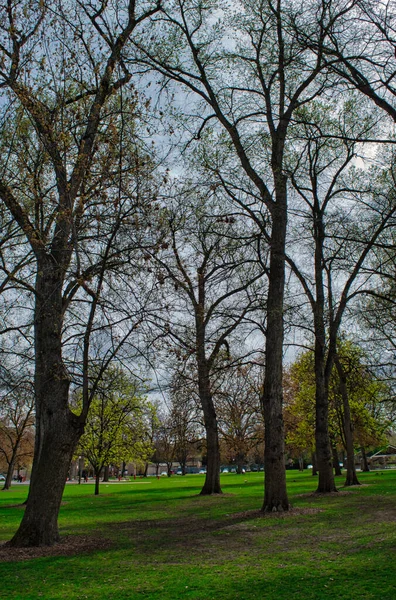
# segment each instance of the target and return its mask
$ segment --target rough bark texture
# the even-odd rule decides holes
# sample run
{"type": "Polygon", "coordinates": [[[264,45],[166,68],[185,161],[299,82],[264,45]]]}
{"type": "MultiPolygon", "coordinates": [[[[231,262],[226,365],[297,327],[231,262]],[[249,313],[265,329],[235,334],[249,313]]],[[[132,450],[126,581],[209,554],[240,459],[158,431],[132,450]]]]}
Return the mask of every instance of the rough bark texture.
{"type": "Polygon", "coordinates": [[[55,412],[49,415],[47,411],[45,418],[46,424],[41,428],[45,433],[42,437],[42,442],[40,455],[36,461],[35,474],[30,484],[30,491],[24,515],[19,528],[13,538],[8,544],[14,547],[52,545],[59,540],[58,523],[58,515],[66,479],[76,440],[76,428],[70,415],[55,412]]]}
{"type": "Polygon", "coordinates": [[[316,442],[316,452],[318,469],[319,475],[317,493],[328,493],[337,491],[335,484],[332,463],[332,454],[329,441],[328,428],[328,409],[327,394],[323,394],[323,390],[319,389],[319,396],[317,388],[316,399],[316,430],[315,434],[316,442]]]}
{"type": "Polygon", "coordinates": [[[222,492],[220,484],[220,454],[218,437],[217,422],[212,413],[212,416],[208,415],[205,418],[205,423],[207,447],[207,470],[204,484],[200,493],[202,495],[218,494],[222,492]]]}
{"type": "Polygon", "coordinates": [[[283,306],[285,275],[285,248],[287,215],[286,192],[286,179],[278,173],[278,180],[277,203],[272,212],[272,223],[270,261],[270,271],[267,306],[267,325],[265,374],[262,400],[265,428],[265,454],[264,458],[265,474],[264,502],[262,508],[263,512],[284,511],[289,509],[289,504],[286,486],[286,478],[284,454],[284,428],[282,408],[283,400],[282,382],[283,360],[283,306]]]}
{"type": "Polygon", "coordinates": [[[205,481],[202,489],[200,493],[203,495],[217,494],[221,493],[220,478],[220,449],[219,444],[217,419],[212,397],[210,393],[209,380],[204,367],[203,369],[201,364],[200,391],[200,398],[204,416],[204,422],[206,434],[207,454],[207,465],[205,481]]]}
{"type": "Polygon", "coordinates": [[[345,442],[347,457],[347,470],[345,486],[360,485],[356,472],[354,454],[353,423],[351,417],[347,384],[347,377],[338,356],[335,356],[335,363],[339,378],[339,387],[342,399],[343,409],[343,425],[345,442]]]}
{"type": "Polygon", "coordinates": [[[325,303],[323,273],[323,251],[325,235],[322,212],[316,205],[315,234],[315,277],[316,299],[314,307],[315,353],[315,406],[316,416],[315,433],[317,466],[319,474],[317,492],[324,493],[336,491],[332,463],[332,455],[328,427],[328,394],[329,383],[332,367],[332,363],[328,356],[326,361],[325,303]]]}
{"type": "Polygon", "coordinates": [[[204,273],[198,270],[198,303],[195,309],[196,333],[196,346],[197,350],[196,357],[197,362],[199,395],[204,417],[204,423],[206,435],[207,453],[207,470],[204,484],[200,494],[204,495],[217,494],[221,493],[220,478],[220,453],[217,418],[211,390],[210,377],[210,368],[206,354],[205,339],[206,341],[205,322],[205,288],[204,273]]]}
{"type": "Polygon", "coordinates": [[[52,263],[51,259],[44,258],[38,266],[38,273],[36,282],[35,339],[36,356],[35,375],[36,407],[36,433],[35,452],[28,498],[25,513],[19,528],[9,544],[13,546],[29,546],[52,545],[59,540],[57,520],[63,492],[73,452],[82,430],[78,418],[68,409],[69,391],[69,380],[62,358],[61,331],[63,323],[62,310],[62,286],[63,276],[60,265],[52,263]]]}

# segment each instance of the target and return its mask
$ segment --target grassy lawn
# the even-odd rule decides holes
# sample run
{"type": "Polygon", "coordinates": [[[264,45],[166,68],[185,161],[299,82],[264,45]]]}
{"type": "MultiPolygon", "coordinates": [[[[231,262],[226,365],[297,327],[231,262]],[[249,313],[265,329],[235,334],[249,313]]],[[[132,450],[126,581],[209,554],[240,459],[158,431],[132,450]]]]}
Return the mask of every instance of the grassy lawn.
{"type": "MultiPolygon", "coordinates": [[[[0,563],[0,598],[33,600],[39,598],[49,599],[132,600],[146,598],[156,600],[307,600],[311,599],[396,600],[396,470],[359,474],[363,486],[342,490],[343,478],[339,478],[340,493],[329,496],[312,495],[317,480],[308,473],[288,472],[288,487],[294,510],[283,516],[259,516],[263,492],[263,473],[225,474],[221,477],[224,496],[198,497],[204,477],[199,475],[102,484],[100,497],[93,497],[93,484],[67,485],[60,517],[62,543],[47,555],[22,555],[23,560],[0,563]]],[[[9,539],[19,523],[23,509],[17,504],[25,499],[27,487],[16,486],[8,492],[0,492],[0,542],[9,539]]]]}

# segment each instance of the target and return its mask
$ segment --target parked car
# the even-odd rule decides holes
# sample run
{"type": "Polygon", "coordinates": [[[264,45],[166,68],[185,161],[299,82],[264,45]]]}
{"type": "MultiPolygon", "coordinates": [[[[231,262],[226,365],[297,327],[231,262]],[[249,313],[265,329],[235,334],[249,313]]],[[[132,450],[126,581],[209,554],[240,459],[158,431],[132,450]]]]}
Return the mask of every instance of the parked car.
{"type": "Polygon", "coordinates": [[[222,473],[229,473],[229,469],[227,468],[223,468],[222,473]]]}
{"type": "Polygon", "coordinates": [[[205,468],[199,470],[199,474],[206,474],[207,472],[205,468]]]}
{"type": "Polygon", "coordinates": [[[6,479],[6,477],[5,476],[1,474],[0,477],[0,481],[5,481],[6,479]]]}

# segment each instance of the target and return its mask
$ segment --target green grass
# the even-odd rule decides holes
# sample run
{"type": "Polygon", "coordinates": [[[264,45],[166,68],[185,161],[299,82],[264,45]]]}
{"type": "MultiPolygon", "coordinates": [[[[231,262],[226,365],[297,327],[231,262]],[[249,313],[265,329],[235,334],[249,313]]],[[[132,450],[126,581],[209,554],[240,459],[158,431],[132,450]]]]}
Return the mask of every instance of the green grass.
{"type": "MultiPolygon", "coordinates": [[[[396,470],[359,474],[363,485],[329,497],[312,495],[317,480],[308,473],[288,472],[288,488],[292,504],[297,510],[283,516],[259,516],[255,511],[261,507],[263,491],[263,474],[249,473],[241,476],[230,474],[221,476],[224,496],[198,497],[204,476],[193,476],[140,480],[135,482],[102,484],[100,497],[93,497],[93,484],[67,485],[59,521],[62,538],[66,543],[55,551],[62,554],[76,544],[78,549],[67,555],[61,554],[33,557],[0,564],[0,598],[34,600],[40,598],[49,599],[132,600],[139,599],[168,600],[307,600],[311,599],[396,600],[396,470]]],[[[22,510],[18,504],[25,498],[27,487],[16,486],[9,491],[0,493],[0,540],[8,540],[18,526],[22,510]]],[[[338,486],[345,480],[339,477],[338,486]]]]}

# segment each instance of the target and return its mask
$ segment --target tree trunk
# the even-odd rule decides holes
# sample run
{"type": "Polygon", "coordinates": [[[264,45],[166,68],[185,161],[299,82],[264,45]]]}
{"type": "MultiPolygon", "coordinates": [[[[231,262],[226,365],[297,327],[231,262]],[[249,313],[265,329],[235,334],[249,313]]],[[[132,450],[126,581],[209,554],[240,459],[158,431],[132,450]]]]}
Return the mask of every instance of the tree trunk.
{"type": "Polygon", "coordinates": [[[200,493],[202,495],[218,494],[222,493],[220,483],[220,468],[221,464],[220,459],[220,452],[218,434],[217,421],[213,405],[211,402],[212,406],[208,405],[205,412],[204,410],[204,418],[206,435],[207,453],[207,464],[205,481],[202,489],[200,493]]]}
{"type": "Polygon", "coordinates": [[[312,452],[312,476],[317,476],[318,473],[317,468],[317,463],[316,452],[312,452]]]}
{"type": "Polygon", "coordinates": [[[263,512],[287,511],[289,507],[286,485],[286,476],[284,450],[283,393],[282,385],[283,371],[283,339],[284,335],[283,310],[285,275],[285,248],[287,217],[286,179],[280,170],[274,174],[277,191],[276,198],[276,203],[272,211],[272,222],[269,283],[267,305],[267,325],[265,359],[265,373],[263,391],[261,400],[264,418],[265,436],[264,466],[265,470],[264,500],[262,508],[263,512]]]}
{"type": "Polygon", "coordinates": [[[335,445],[333,444],[331,445],[333,461],[333,466],[335,473],[336,476],[341,476],[342,474],[341,468],[340,466],[338,453],[335,445]]]}
{"type": "Polygon", "coordinates": [[[77,439],[75,425],[69,415],[54,413],[50,415],[46,414],[45,425],[41,425],[42,439],[40,455],[36,460],[33,479],[31,477],[30,491],[24,515],[18,530],[8,545],[15,547],[22,547],[52,545],[59,540],[58,523],[58,515],[68,471],[77,439]]]}
{"type": "Polygon", "coordinates": [[[104,482],[108,482],[109,480],[109,465],[106,465],[104,468],[103,477],[102,481],[104,482]]]}
{"type": "Polygon", "coordinates": [[[100,477],[100,475],[101,469],[97,470],[95,470],[95,486],[94,495],[99,495],[100,477]]]}
{"type": "Polygon", "coordinates": [[[319,475],[317,493],[328,493],[337,491],[334,478],[332,460],[332,454],[329,435],[328,424],[328,388],[329,374],[325,370],[325,337],[324,326],[322,331],[319,335],[316,332],[315,343],[315,378],[316,390],[315,394],[316,412],[315,435],[316,447],[315,451],[319,475]]]}
{"type": "Polygon", "coordinates": [[[316,413],[315,432],[316,449],[315,453],[317,469],[319,474],[317,492],[320,493],[328,493],[336,491],[335,483],[332,465],[332,454],[329,435],[328,424],[328,380],[325,374],[325,352],[324,335],[319,338],[316,334],[315,345],[315,381],[316,385],[315,400],[316,405],[315,408],[316,413]]]}
{"type": "Polygon", "coordinates": [[[355,465],[354,454],[353,425],[351,417],[346,375],[338,356],[336,354],[335,363],[339,378],[339,384],[343,405],[343,421],[345,441],[347,457],[347,472],[345,486],[360,485],[357,477],[355,465]]]}
{"type": "Polygon", "coordinates": [[[207,468],[205,480],[203,487],[200,493],[202,495],[218,494],[222,493],[220,483],[220,448],[219,443],[217,418],[213,401],[210,391],[209,376],[206,362],[201,364],[198,373],[200,398],[204,416],[204,422],[206,435],[207,457],[207,468]]]}
{"type": "Polygon", "coordinates": [[[207,456],[207,470],[204,484],[200,493],[201,495],[222,494],[220,483],[220,447],[219,443],[217,417],[211,391],[210,378],[210,368],[206,357],[205,340],[205,291],[204,274],[198,270],[198,291],[199,301],[195,310],[197,355],[196,353],[198,377],[199,396],[203,412],[206,436],[207,456]]]}
{"type": "Polygon", "coordinates": [[[44,256],[38,263],[36,286],[35,329],[35,380],[36,426],[35,452],[28,498],[24,515],[19,528],[9,544],[16,547],[52,545],[59,540],[57,520],[67,476],[74,450],[83,429],[77,416],[72,413],[68,407],[69,395],[69,378],[62,359],[62,350],[61,335],[63,323],[62,302],[62,286],[63,276],[60,265],[53,262],[50,257],[44,256]]]}
{"type": "Polygon", "coordinates": [[[12,453],[11,459],[8,465],[6,477],[5,482],[2,490],[6,490],[10,489],[12,482],[12,476],[14,471],[18,448],[19,447],[19,443],[17,443],[14,447],[12,453]]]}
{"type": "Polygon", "coordinates": [[[332,366],[332,357],[328,354],[326,362],[326,338],[325,315],[325,291],[323,275],[324,263],[323,251],[324,247],[325,233],[323,218],[323,214],[316,200],[314,207],[315,265],[315,279],[316,299],[313,305],[313,311],[315,338],[315,356],[314,360],[315,380],[315,434],[317,466],[319,473],[317,493],[326,493],[336,491],[332,463],[332,457],[328,427],[328,389],[332,366]]]}
{"type": "Polygon", "coordinates": [[[334,478],[332,462],[332,455],[328,431],[328,395],[326,390],[320,386],[316,391],[316,429],[315,433],[316,443],[316,453],[319,476],[317,493],[328,493],[337,491],[334,478]]]}
{"type": "Polygon", "coordinates": [[[365,472],[369,472],[370,470],[365,449],[362,445],[360,449],[361,450],[362,456],[362,471],[365,472]]]}

